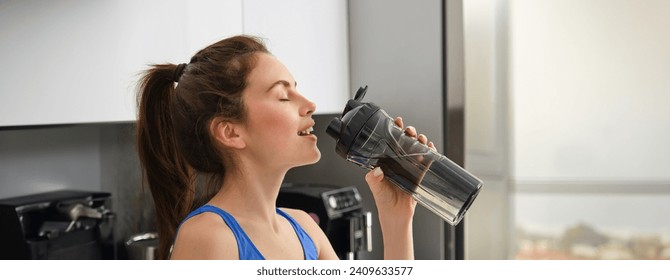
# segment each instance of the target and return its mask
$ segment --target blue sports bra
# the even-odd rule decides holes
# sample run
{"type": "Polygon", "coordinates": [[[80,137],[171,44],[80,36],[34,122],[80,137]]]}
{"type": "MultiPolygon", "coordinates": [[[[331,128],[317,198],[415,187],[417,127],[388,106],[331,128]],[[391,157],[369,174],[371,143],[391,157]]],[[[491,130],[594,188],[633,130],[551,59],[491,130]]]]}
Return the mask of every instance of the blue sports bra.
{"type": "MultiPolygon", "coordinates": [[[[221,209],[212,205],[203,205],[189,214],[182,223],[192,217],[205,212],[210,212],[218,214],[224,221],[232,231],[237,241],[238,251],[240,260],[265,260],[264,256],[259,251],[232,215],[221,209]]],[[[318,254],[313,241],[300,225],[289,215],[277,208],[275,212],[287,219],[296,232],[302,246],[305,260],[317,260],[318,254]]]]}

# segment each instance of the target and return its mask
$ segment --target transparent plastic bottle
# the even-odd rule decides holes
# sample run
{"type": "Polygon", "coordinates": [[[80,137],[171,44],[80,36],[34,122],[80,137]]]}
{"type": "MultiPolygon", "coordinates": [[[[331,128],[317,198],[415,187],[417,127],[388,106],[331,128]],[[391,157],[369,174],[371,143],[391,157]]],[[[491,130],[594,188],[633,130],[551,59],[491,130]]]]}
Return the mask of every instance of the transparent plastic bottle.
{"type": "Polygon", "coordinates": [[[417,202],[433,212],[451,225],[457,225],[461,220],[481,189],[483,182],[446,157],[434,151],[415,139],[406,135],[401,128],[395,125],[393,120],[384,110],[372,103],[365,103],[361,102],[367,90],[367,86],[356,93],[355,99],[349,100],[341,117],[333,119],[327,129],[327,133],[337,140],[336,151],[340,156],[362,167],[370,170],[380,166],[386,178],[404,191],[412,195],[417,202]]]}

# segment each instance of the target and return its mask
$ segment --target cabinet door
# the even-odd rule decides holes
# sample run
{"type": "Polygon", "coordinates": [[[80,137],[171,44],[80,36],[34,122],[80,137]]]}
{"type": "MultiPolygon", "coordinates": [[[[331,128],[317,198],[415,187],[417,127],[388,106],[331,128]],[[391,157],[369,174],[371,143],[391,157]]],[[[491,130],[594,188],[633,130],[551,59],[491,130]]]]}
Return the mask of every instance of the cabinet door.
{"type": "Polygon", "coordinates": [[[316,103],[317,107],[316,113],[341,113],[346,102],[350,95],[349,90],[349,75],[347,17],[347,1],[337,0],[297,0],[287,1],[265,0],[243,0],[243,11],[244,33],[264,38],[269,49],[277,58],[285,64],[298,83],[298,90],[305,96],[316,103]]]}
{"type": "Polygon", "coordinates": [[[0,9],[0,54],[2,83],[0,83],[0,126],[10,126],[133,121],[136,117],[136,85],[140,72],[152,63],[185,63],[194,52],[210,43],[234,34],[242,33],[242,1],[221,1],[207,0],[185,1],[170,0],[140,1],[127,0],[115,1],[88,1],[84,0],[44,1],[23,0],[4,3],[0,9]]]}

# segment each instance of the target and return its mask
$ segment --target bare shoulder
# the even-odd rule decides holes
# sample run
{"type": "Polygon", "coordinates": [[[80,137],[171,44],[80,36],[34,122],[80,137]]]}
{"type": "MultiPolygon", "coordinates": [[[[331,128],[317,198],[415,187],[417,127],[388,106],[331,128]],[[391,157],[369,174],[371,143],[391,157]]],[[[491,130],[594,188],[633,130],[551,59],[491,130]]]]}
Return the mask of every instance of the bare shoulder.
{"type": "Polygon", "coordinates": [[[304,227],[309,226],[309,227],[316,226],[318,227],[318,225],[310,215],[304,211],[299,209],[285,208],[279,208],[283,211],[288,214],[294,219],[302,226],[304,227]]]}
{"type": "Polygon", "coordinates": [[[189,219],[182,224],[177,234],[171,258],[174,259],[239,259],[238,250],[236,240],[232,232],[225,222],[216,213],[205,212],[189,219]]]}
{"type": "Polygon", "coordinates": [[[334,251],[330,242],[323,231],[310,215],[303,210],[287,208],[279,208],[283,211],[289,215],[304,229],[314,242],[316,247],[319,254],[319,259],[337,259],[337,256],[334,251]]]}

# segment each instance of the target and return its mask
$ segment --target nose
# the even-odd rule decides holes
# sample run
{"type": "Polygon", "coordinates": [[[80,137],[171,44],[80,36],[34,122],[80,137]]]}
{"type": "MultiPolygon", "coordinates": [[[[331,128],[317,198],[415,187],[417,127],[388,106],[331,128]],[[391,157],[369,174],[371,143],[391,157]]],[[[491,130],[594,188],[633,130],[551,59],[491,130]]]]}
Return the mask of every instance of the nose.
{"type": "Polygon", "coordinates": [[[303,116],[309,116],[313,114],[316,109],[316,104],[308,99],[304,97],[303,96],[304,102],[304,103],[300,110],[300,115],[303,116]]]}

